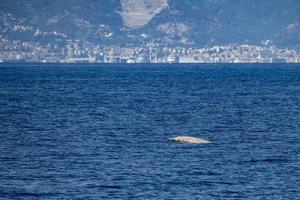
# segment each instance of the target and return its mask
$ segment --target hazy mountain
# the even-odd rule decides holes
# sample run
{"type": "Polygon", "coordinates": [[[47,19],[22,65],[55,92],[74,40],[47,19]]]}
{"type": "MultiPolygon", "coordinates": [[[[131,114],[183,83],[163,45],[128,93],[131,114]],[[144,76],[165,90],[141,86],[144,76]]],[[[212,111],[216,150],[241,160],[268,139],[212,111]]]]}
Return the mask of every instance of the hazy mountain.
{"type": "Polygon", "coordinates": [[[57,0],[1,0],[0,4],[1,26],[0,34],[6,37],[24,40],[38,40],[42,42],[63,41],[70,39],[78,39],[103,44],[112,44],[135,45],[150,41],[161,42],[167,45],[205,45],[235,43],[242,43],[259,44],[264,41],[273,42],[276,46],[300,48],[300,0],[188,0],[72,0],[65,1],[57,0]],[[27,27],[23,29],[18,26],[27,27]]]}

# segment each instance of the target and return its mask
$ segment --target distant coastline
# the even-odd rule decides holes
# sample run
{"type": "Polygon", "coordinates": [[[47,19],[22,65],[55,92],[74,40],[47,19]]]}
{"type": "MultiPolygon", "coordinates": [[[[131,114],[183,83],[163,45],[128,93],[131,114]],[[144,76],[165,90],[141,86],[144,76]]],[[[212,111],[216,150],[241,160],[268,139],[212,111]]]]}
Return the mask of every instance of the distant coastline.
{"type": "Polygon", "coordinates": [[[11,62],[0,62],[0,67],[11,66],[36,66],[34,65],[41,66],[220,66],[224,65],[229,66],[235,66],[239,65],[254,66],[266,65],[273,66],[283,66],[281,65],[296,66],[300,64],[300,63],[70,63],[50,62],[15,62],[9,61],[11,62]]]}
{"type": "Polygon", "coordinates": [[[37,48],[35,46],[24,51],[27,43],[17,44],[2,44],[5,48],[0,51],[0,62],[28,62],[51,63],[125,63],[129,64],[140,63],[194,63],[192,64],[201,63],[300,63],[300,52],[290,49],[283,49],[270,45],[264,45],[234,44],[206,47],[166,47],[162,45],[154,44],[149,44],[144,46],[130,47],[109,46],[95,45],[88,45],[83,42],[77,41],[70,41],[67,46],[58,47],[54,52],[51,48],[41,46],[37,48]]]}

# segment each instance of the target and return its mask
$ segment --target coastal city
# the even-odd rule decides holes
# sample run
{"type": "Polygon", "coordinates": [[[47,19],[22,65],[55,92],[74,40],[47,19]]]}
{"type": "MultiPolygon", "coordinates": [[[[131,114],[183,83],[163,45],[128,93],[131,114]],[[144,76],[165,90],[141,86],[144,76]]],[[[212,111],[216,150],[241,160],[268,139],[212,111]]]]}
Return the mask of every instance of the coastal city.
{"type": "MultiPolygon", "coordinates": [[[[271,40],[262,41],[260,45],[254,44],[246,44],[234,43],[206,46],[171,44],[151,40],[147,34],[141,34],[136,37],[141,38],[146,42],[132,44],[126,44],[114,43],[114,32],[106,25],[99,25],[97,32],[98,42],[92,42],[85,40],[75,39],[54,29],[51,31],[46,31],[28,24],[25,19],[16,17],[9,13],[1,15],[2,22],[0,33],[0,62],[28,62],[51,63],[300,63],[300,52],[292,49],[276,47],[271,40]]],[[[60,15],[53,19],[49,19],[49,24],[61,17],[60,15]]]]}
{"type": "Polygon", "coordinates": [[[243,44],[232,44],[217,46],[198,48],[193,47],[189,48],[185,47],[165,47],[161,44],[150,43],[140,47],[131,47],[109,46],[97,45],[77,40],[75,41],[68,40],[67,45],[60,47],[57,45],[49,44],[45,46],[41,45],[37,42],[31,42],[11,41],[2,37],[0,40],[0,62],[32,62],[55,63],[300,63],[300,55],[298,51],[287,49],[281,49],[271,45],[260,45],[262,46],[243,44]]]}

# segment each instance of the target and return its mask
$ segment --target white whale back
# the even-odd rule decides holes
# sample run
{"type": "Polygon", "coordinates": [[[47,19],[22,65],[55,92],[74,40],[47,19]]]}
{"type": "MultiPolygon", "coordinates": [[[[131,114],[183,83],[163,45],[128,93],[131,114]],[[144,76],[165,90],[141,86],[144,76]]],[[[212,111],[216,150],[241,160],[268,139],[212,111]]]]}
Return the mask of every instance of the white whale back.
{"type": "Polygon", "coordinates": [[[176,136],[178,137],[171,138],[169,139],[177,142],[186,143],[191,143],[202,144],[206,144],[211,143],[210,141],[203,139],[194,137],[186,136],[176,136]]]}

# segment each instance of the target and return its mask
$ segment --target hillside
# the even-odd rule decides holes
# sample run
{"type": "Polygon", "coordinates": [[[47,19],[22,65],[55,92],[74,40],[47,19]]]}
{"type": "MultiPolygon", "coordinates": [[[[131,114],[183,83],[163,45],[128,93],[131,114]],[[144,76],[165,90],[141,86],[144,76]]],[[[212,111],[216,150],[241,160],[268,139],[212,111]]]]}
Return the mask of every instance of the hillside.
{"type": "Polygon", "coordinates": [[[69,39],[76,39],[101,44],[138,45],[151,41],[158,42],[168,45],[198,46],[219,44],[238,43],[260,44],[267,41],[279,46],[300,49],[300,0],[268,0],[264,1],[250,0],[184,0],[157,0],[153,1],[147,0],[70,0],[66,1],[56,0],[2,0],[0,4],[1,27],[0,35],[11,39],[30,40],[40,41],[41,43],[54,42],[64,42],[69,39]]]}

